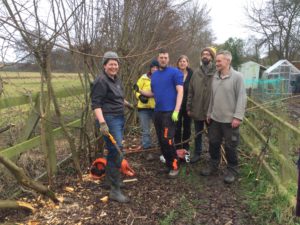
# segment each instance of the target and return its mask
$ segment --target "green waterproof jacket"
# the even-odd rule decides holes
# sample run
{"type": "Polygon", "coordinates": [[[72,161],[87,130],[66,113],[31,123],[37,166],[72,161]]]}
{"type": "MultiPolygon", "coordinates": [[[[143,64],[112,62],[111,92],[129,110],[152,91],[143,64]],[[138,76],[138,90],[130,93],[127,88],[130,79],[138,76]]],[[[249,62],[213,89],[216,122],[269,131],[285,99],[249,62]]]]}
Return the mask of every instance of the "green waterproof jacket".
{"type": "Polygon", "coordinates": [[[195,120],[205,120],[207,115],[211,93],[212,88],[212,82],[215,71],[215,69],[214,65],[210,64],[209,64],[207,69],[205,73],[205,69],[201,66],[195,71],[190,81],[189,88],[189,90],[187,100],[187,111],[191,112],[190,113],[190,116],[195,120]]]}

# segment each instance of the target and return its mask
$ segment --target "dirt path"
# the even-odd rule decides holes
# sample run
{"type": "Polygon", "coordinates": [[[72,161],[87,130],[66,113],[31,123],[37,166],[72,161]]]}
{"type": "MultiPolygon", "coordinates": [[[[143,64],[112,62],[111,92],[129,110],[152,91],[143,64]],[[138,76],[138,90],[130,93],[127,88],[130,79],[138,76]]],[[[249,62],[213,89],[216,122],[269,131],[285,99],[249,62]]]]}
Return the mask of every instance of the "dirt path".
{"type": "Polygon", "coordinates": [[[26,224],[30,221],[39,224],[109,224],[113,225],[120,224],[152,225],[157,224],[165,224],[188,225],[192,224],[203,225],[207,224],[238,225],[243,225],[252,224],[251,219],[246,210],[239,195],[239,182],[229,186],[224,184],[222,178],[222,173],[214,177],[206,178],[198,176],[201,163],[194,165],[182,165],[179,178],[171,180],[167,178],[165,174],[160,174],[158,171],[163,165],[158,159],[151,162],[145,161],[145,153],[128,155],[131,166],[136,170],[138,182],[129,183],[124,191],[131,199],[130,204],[119,204],[115,202],[102,203],[100,199],[109,193],[107,190],[101,189],[97,183],[88,179],[81,183],[77,183],[72,177],[61,176],[61,184],[56,191],[64,201],[58,206],[40,200],[33,202],[38,211],[33,214],[17,211],[15,213],[9,212],[0,214],[0,222],[17,222],[26,224]],[[70,189],[66,192],[65,187],[71,187],[75,190],[70,189]]]}

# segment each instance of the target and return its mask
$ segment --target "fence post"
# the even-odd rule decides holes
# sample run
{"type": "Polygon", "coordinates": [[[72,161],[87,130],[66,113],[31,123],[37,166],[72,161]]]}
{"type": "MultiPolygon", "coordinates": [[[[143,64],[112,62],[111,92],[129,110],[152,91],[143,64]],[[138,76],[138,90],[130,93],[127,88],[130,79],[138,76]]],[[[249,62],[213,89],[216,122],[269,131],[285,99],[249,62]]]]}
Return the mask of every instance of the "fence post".
{"type": "Polygon", "coordinates": [[[54,144],[53,129],[51,121],[52,121],[50,109],[50,98],[48,93],[46,92],[42,92],[44,93],[40,93],[40,97],[38,99],[40,106],[41,106],[39,111],[41,115],[40,114],[41,136],[41,144],[43,151],[44,149],[46,164],[49,183],[50,184],[52,184],[53,178],[57,171],[57,167],[56,165],[57,163],[55,146],[54,144]]]}
{"type": "Polygon", "coordinates": [[[18,139],[17,143],[20,143],[30,139],[31,136],[39,121],[40,117],[39,108],[40,110],[40,103],[39,98],[40,94],[39,92],[34,100],[34,104],[29,114],[27,122],[26,122],[24,130],[22,136],[18,139]]]}

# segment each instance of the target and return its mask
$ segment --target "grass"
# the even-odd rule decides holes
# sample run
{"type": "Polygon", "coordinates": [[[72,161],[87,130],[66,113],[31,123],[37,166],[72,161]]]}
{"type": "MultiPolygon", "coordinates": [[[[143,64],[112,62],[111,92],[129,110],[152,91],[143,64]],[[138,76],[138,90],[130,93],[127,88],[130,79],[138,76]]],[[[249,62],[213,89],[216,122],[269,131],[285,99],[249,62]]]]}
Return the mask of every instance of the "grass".
{"type": "Polygon", "coordinates": [[[178,205],[176,208],[176,210],[171,210],[169,214],[163,219],[160,221],[160,225],[168,225],[172,224],[179,218],[184,218],[185,224],[190,224],[193,220],[193,218],[195,211],[193,204],[190,203],[190,201],[188,201],[184,195],[183,195],[180,200],[178,205]]]}
{"type": "MultiPolygon", "coordinates": [[[[33,72],[6,72],[0,71],[0,77],[2,78],[4,87],[4,91],[0,97],[0,99],[11,97],[15,97],[23,95],[29,95],[40,91],[40,74],[33,72]]],[[[32,104],[18,106],[7,108],[0,110],[0,127],[4,127],[9,124],[15,124],[16,126],[10,132],[14,133],[10,135],[17,139],[22,131],[21,128],[24,126],[28,119],[29,113],[34,105],[34,101],[32,104]]],[[[72,96],[58,99],[62,113],[66,120],[67,121],[75,120],[73,119],[79,117],[82,110],[82,106],[85,101],[82,96],[72,96]]],[[[72,92],[72,87],[80,85],[80,81],[77,74],[73,74],[53,73],[53,78],[52,82],[55,90],[57,90],[66,88],[68,92],[72,92]]],[[[0,148],[6,147],[7,137],[2,135],[0,139],[0,148]]],[[[53,120],[54,127],[58,126],[57,120],[53,120]]],[[[53,112],[53,105],[51,105],[52,109],[53,112]]],[[[6,132],[7,136],[10,133],[6,132]]]]}
{"type": "MultiPolygon", "coordinates": [[[[280,224],[289,225],[300,225],[299,221],[294,215],[294,211],[293,207],[289,203],[288,196],[279,193],[276,189],[269,176],[263,171],[261,172],[260,177],[258,181],[256,181],[256,172],[255,168],[256,162],[256,158],[253,158],[252,160],[245,162],[245,158],[243,163],[241,179],[241,195],[245,197],[244,203],[247,205],[252,216],[256,223],[254,224],[282,225],[280,224]]],[[[292,184],[288,190],[296,194],[297,193],[294,186],[292,184]]]]}
{"type": "MultiPolygon", "coordinates": [[[[183,192],[176,207],[169,212],[167,216],[160,221],[160,225],[168,225],[172,224],[179,219],[183,219],[185,224],[193,224],[194,220],[195,211],[198,205],[207,203],[205,199],[190,199],[190,197],[187,197],[183,192]]],[[[192,168],[187,164],[182,164],[179,176],[185,180],[189,185],[195,187],[199,191],[201,191],[203,185],[198,178],[198,175],[194,173],[192,168]]]]}

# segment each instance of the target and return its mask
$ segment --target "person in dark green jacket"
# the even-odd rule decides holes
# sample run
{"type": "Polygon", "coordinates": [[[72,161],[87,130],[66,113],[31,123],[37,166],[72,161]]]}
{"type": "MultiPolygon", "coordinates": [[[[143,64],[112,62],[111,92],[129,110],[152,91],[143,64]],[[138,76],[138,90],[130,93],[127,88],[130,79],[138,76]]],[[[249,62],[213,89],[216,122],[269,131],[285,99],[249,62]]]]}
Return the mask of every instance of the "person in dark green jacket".
{"type": "MultiPolygon", "coordinates": [[[[197,134],[203,130],[209,104],[211,89],[212,79],[215,72],[215,66],[213,65],[213,61],[215,57],[215,49],[211,47],[205,47],[201,52],[201,59],[199,68],[195,71],[190,81],[189,90],[187,100],[187,112],[190,117],[194,119],[195,133],[197,134]]],[[[194,163],[200,160],[200,156],[202,152],[202,134],[200,133],[195,138],[195,143],[194,154],[190,162],[194,163]]]]}

